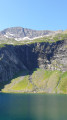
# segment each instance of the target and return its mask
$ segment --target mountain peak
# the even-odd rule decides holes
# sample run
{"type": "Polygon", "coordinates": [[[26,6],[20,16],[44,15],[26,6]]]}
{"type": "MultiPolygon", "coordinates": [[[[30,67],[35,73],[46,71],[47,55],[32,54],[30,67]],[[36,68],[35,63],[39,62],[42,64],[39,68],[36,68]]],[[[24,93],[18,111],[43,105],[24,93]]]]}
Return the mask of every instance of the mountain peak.
{"type": "Polygon", "coordinates": [[[26,28],[20,27],[12,27],[10,28],[4,29],[4,30],[0,32],[0,39],[1,37],[4,38],[14,38],[16,40],[22,40],[29,39],[27,40],[32,39],[33,39],[46,36],[47,34],[47,36],[59,33],[63,32],[61,30],[57,31],[43,30],[34,30],[26,28]]]}

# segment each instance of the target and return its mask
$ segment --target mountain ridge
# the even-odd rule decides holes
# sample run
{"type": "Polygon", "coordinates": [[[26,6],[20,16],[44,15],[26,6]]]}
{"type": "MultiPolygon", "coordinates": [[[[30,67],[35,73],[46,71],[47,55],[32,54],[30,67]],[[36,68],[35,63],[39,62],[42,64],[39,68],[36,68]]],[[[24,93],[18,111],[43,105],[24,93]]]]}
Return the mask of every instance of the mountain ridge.
{"type": "Polygon", "coordinates": [[[0,32],[0,37],[9,38],[14,38],[16,41],[17,39],[24,40],[22,39],[26,37],[26,39],[34,39],[38,37],[42,37],[47,36],[54,34],[57,34],[62,32],[62,30],[55,31],[47,30],[34,30],[26,28],[20,27],[13,27],[5,29],[1,31],[0,32]]]}

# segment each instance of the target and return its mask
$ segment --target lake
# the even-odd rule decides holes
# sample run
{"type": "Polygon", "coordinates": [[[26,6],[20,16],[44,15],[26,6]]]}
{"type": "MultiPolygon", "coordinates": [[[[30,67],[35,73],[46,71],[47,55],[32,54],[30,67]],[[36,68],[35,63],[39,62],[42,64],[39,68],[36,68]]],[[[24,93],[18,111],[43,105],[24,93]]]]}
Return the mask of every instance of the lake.
{"type": "Polygon", "coordinates": [[[0,120],[67,120],[67,95],[54,95],[50,94],[52,95],[48,94],[8,94],[0,93],[0,120]]]}

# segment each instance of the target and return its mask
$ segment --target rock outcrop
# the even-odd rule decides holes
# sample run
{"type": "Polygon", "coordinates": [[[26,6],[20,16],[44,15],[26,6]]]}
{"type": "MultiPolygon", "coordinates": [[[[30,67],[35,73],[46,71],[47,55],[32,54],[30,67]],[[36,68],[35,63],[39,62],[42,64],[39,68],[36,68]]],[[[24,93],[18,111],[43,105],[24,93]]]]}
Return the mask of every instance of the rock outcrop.
{"type": "Polygon", "coordinates": [[[52,43],[45,42],[41,43],[37,43],[24,45],[19,45],[15,46],[11,45],[5,45],[5,47],[0,48],[0,82],[5,81],[7,81],[13,78],[14,74],[18,73],[20,71],[25,70],[32,71],[36,68],[41,68],[53,70],[60,70],[64,72],[65,71],[67,71],[67,41],[65,40],[61,40],[63,41],[59,41],[52,43]]]}

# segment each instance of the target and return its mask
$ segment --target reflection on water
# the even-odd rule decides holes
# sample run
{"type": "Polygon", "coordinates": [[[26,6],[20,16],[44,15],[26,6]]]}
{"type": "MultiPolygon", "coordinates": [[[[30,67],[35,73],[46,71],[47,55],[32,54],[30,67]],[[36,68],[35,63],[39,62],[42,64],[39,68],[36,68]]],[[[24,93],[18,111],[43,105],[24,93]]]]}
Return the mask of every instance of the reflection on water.
{"type": "Polygon", "coordinates": [[[4,94],[0,93],[0,120],[67,120],[67,95],[53,95],[39,94],[41,95],[37,94],[4,94]]]}

